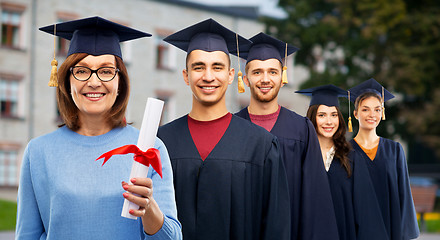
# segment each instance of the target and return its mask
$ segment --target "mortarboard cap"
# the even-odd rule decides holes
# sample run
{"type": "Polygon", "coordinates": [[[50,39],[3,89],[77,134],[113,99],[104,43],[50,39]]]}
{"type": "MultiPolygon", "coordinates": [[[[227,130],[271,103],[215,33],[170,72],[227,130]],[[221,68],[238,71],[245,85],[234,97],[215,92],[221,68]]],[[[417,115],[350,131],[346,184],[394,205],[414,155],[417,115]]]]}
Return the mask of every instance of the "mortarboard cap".
{"type": "Polygon", "coordinates": [[[350,100],[354,102],[355,104],[356,99],[361,95],[366,92],[371,92],[375,93],[379,96],[381,97],[382,107],[382,111],[383,115],[382,116],[382,120],[385,120],[385,111],[384,102],[396,97],[387,90],[373,78],[371,78],[350,89],[347,91],[353,96],[350,100]]]}
{"type": "Polygon", "coordinates": [[[181,30],[165,38],[164,41],[169,43],[188,53],[194,50],[201,50],[209,52],[218,51],[222,51],[227,54],[231,53],[232,54],[237,55],[237,43],[240,44],[241,50],[246,49],[251,43],[250,41],[242,37],[210,18],[181,30]]]}
{"type": "MultiPolygon", "coordinates": [[[[68,56],[75,53],[85,53],[96,56],[100,55],[109,54],[117,56],[122,59],[122,55],[119,42],[126,41],[143,37],[150,37],[151,34],[139,31],[110,21],[96,16],[77,20],[60,23],[39,28],[39,30],[70,40],[68,56]]],[[[55,48],[54,50],[54,57],[51,63],[52,67],[50,79],[48,86],[58,87],[57,70],[58,61],[55,58],[55,48]]],[[[56,43],[54,37],[54,48],[56,43]]]]}
{"type": "MultiPolygon", "coordinates": [[[[349,93],[345,90],[344,90],[331,84],[329,85],[325,85],[307,89],[296,91],[296,93],[300,93],[312,97],[311,101],[309,106],[315,105],[319,105],[334,106],[339,107],[339,103],[338,98],[341,97],[349,97],[349,93]]],[[[348,129],[349,132],[352,132],[352,125],[350,113],[350,101],[348,102],[349,106],[348,129]]]]}
{"type": "Polygon", "coordinates": [[[150,37],[151,34],[136,30],[113,22],[97,16],[71,21],[65,22],[39,28],[39,30],[70,40],[70,45],[68,55],[75,53],[85,53],[96,56],[99,55],[109,54],[117,56],[122,59],[122,55],[119,43],[126,41],[143,37],[150,37]]]}
{"type": "Polygon", "coordinates": [[[366,92],[373,92],[379,95],[383,100],[383,102],[390,100],[390,99],[394,98],[394,95],[392,94],[387,90],[373,78],[369,78],[371,79],[365,81],[354,87],[348,90],[350,92],[351,98],[350,100],[354,103],[359,96],[366,92]]]}
{"type": "Polygon", "coordinates": [[[319,105],[334,106],[339,107],[339,104],[338,97],[347,97],[347,91],[344,90],[340,88],[330,84],[331,85],[326,85],[310,88],[297,91],[296,92],[304,95],[311,96],[310,106],[315,105],[319,105]]]}
{"type": "Polygon", "coordinates": [[[241,51],[241,57],[245,59],[249,62],[253,60],[265,60],[273,58],[278,60],[283,63],[282,59],[292,54],[298,50],[298,48],[261,32],[249,39],[252,43],[248,51],[241,51]]]}
{"type": "MultiPolygon", "coordinates": [[[[202,50],[208,52],[221,51],[227,54],[233,54],[239,57],[240,51],[247,51],[249,48],[252,42],[223,26],[214,20],[210,18],[181,30],[164,38],[164,41],[169,43],[188,53],[188,54],[194,50],[202,50]]],[[[244,85],[242,79],[242,74],[239,69],[238,76],[238,89],[240,93],[244,91],[244,85]]]]}
{"type": "Polygon", "coordinates": [[[282,60],[287,61],[287,56],[297,51],[298,48],[268,35],[261,32],[251,38],[252,44],[248,51],[242,51],[241,57],[247,60],[246,64],[253,60],[259,60],[276,59],[280,61],[283,65],[282,78],[282,83],[287,85],[287,70],[286,61],[284,65],[282,60]]]}

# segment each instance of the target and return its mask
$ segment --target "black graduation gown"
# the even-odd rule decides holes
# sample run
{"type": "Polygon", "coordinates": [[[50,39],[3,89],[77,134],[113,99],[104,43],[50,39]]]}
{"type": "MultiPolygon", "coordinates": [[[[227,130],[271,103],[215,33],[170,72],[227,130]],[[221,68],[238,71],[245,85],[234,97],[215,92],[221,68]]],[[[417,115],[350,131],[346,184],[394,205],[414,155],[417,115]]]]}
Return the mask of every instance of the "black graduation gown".
{"type": "Polygon", "coordinates": [[[290,239],[290,230],[289,199],[285,169],[278,150],[279,146],[276,138],[263,129],[238,117],[233,116],[229,125],[223,136],[205,160],[202,160],[189,132],[186,115],[172,122],[161,127],[158,132],[158,137],[166,144],[172,165],[178,217],[182,225],[184,239],[222,240],[233,239],[290,239]]]}
{"type": "MultiPolygon", "coordinates": [[[[315,130],[310,120],[295,113],[281,106],[280,113],[271,133],[277,137],[280,145],[280,149],[286,170],[288,179],[291,210],[291,240],[334,240],[338,239],[338,234],[335,216],[327,174],[322,159],[321,151],[315,130]]],[[[235,114],[250,121],[248,110],[249,109],[245,108],[235,114]]]]}
{"type": "Polygon", "coordinates": [[[354,195],[356,216],[359,222],[358,239],[367,239],[402,240],[418,238],[419,232],[415,210],[412,198],[406,161],[404,153],[400,144],[388,139],[380,138],[379,144],[376,155],[373,162],[353,139],[350,141],[356,153],[353,160],[356,166],[354,173],[354,195]]]}
{"type": "MultiPolygon", "coordinates": [[[[354,209],[353,198],[353,174],[349,178],[346,170],[341,164],[340,159],[335,156],[333,160],[327,173],[329,181],[331,192],[336,218],[339,236],[340,240],[356,240],[356,232],[357,226],[356,226],[354,209]]],[[[351,161],[350,162],[351,169],[353,173],[353,165],[351,161]]]]}

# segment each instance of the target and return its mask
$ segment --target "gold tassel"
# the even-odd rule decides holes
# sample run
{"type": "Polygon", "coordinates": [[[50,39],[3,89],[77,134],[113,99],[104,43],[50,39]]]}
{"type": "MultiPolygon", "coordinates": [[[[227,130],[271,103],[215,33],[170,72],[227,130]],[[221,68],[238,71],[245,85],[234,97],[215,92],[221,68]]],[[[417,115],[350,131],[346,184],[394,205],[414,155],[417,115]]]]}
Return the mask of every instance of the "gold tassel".
{"type": "Polygon", "coordinates": [[[285,52],[284,65],[282,73],[282,84],[286,84],[288,83],[287,76],[287,55],[288,45],[286,42],[285,52]]]}
{"type": "Polygon", "coordinates": [[[241,93],[245,92],[245,89],[244,84],[242,78],[242,73],[239,69],[238,75],[237,73],[238,77],[238,92],[241,93]]]}
{"type": "Polygon", "coordinates": [[[348,107],[349,111],[348,124],[348,132],[353,132],[351,117],[350,104],[350,91],[347,91],[348,97],[348,107]]]}
{"type": "Polygon", "coordinates": [[[285,66],[283,67],[282,76],[282,82],[283,84],[287,84],[288,83],[287,76],[287,66],[285,66]]]}
{"type": "Polygon", "coordinates": [[[351,115],[348,119],[348,132],[353,132],[352,124],[351,117],[351,115]]]}
{"type": "Polygon", "coordinates": [[[58,83],[57,68],[58,63],[55,57],[56,55],[56,23],[54,26],[54,56],[52,61],[51,62],[52,69],[51,70],[50,79],[48,85],[50,87],[58,87],[58,83]]]}
{"type": "Polygon", "coordinates": [[[244,82],[243,84],[242,75],[243,75],[240,69],[241,68],[240,65],[239,48],[238,35],[236,32],[236,38],[237,50],[238,66],[239,70],[237,74],[238,78],[238,92],[240,93],[244,93],[245,91],[244,82]]]}
{"type": "Polygon", "coordinates": [[[51,62],[52,70],[51,68],[50,80],[48,84],[49,87],[58,87],[58,83],[57,68],[58,63],[56,59],[53,59],[51,62]]]}
{"type": "Polygon", "coordinates": [[[386,120],[385,115],[385,108],[383,105],[382,109],[383,108],[382,116],[382,120],[386,120]]]}

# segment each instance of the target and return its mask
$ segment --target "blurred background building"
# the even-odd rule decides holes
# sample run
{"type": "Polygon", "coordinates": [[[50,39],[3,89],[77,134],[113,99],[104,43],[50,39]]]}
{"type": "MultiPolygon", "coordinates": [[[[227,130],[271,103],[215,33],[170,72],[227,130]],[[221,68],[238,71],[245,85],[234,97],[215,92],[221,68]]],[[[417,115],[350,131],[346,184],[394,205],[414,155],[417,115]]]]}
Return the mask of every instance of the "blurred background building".
{"type": "MultiPolygon", "coordinates": [[[[278,19],[283,17],[283,11],[275,8],[274,1],[249,1],[242,5],[213,4],[208,1],[148,0],[39,0],[0,0],[1,21],[0,70],[0,187],[17,187],[22,156],[27,143],[31,139],[55,130],[61,122],[56,104],[55,89],[47,86],[51,68],[50,64],[54,53],[54,37],[37,29],[54,23],[94,16],[99,16],[152,34],[152,38],[145,38],[122,43],[123,56],[131,79],[131,94],[126,118],[131,123],[139,129],[147,97],[154,97],[166,101],[161,123],[164,124],[190,112],[192,98],[190,89],[184,83],[181,72],[185,67],[185,53],[161,40],[171,33],[205,19],[212,18],[248,39],[266,28],[265,24],[259,19],[264,18],[278,19]]],[[[293,93],[308,76],[304,67],[294,67],[294,57],[289,57],[288,62],[289,68],[288,72],[289,82],[280,92],[280,101],[282,105],[304,115],[308,105],[308,99],[300,97],[293,93]]],[[[249,103],[249,90],[244,94],[238,94],[236,80],[227,92],[227,104],[230,112],[236,112],[249,103]]],[[[66,56],[69,44],[65,39],[55,38],[56,57],[60,66],[66,56]]],[[[233,67],[238,69],[238,58],[231,56],[233,67]]],[[[243,73],[245,61],[240,61],[243,73]]]]}

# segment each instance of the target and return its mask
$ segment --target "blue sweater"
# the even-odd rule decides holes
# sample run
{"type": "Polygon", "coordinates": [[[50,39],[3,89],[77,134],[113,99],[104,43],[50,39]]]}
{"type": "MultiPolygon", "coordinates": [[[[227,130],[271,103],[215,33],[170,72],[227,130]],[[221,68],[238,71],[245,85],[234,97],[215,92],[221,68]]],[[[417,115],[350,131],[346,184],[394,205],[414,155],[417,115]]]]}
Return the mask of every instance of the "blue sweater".
{"type": "Polygon", "coordinates": [[[25,151],[22,163],[18,197],[16,235],[16,239],[151,239],[181,239],[181,226],[177,219],[177,213],[173,185],[173,177],[168,154],[165,146],[161,140],[156,139],[155,148],[160,150],[163,172],[163,180],[150,166],[148,175],[153,181],[153,196],[164,215],[164,223],[161,229],[154,235],[147,235],[143,230],[141,218],[134,220],[125,218],[120,216],[124,200],[122,195],[124,191],[121,185],[122,180],[128,182],[133,160],[133,154],[121,155],[115,155],[102,167],[102,160],[95,161],[101,154],[118,147],[129,144],[136,144],[139,131],[131,126],[117,128],[99,136],[83,136],[63,127],[49,134],[37,138],[30,141],[25,151]]]}

